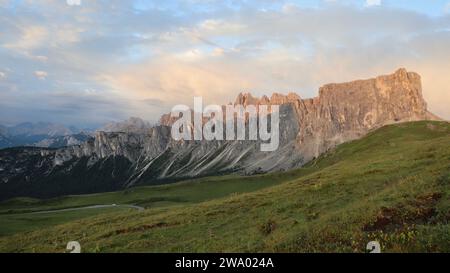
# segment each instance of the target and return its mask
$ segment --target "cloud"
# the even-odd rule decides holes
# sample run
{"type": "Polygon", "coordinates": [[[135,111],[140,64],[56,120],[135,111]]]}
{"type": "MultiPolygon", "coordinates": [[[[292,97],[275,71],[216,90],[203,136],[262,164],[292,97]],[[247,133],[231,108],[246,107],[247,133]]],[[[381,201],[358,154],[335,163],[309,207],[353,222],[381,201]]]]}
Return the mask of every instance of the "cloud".
{"type": "Polygon", "coordinates": [[[28,54],[28,52],[37,48],[41,46],[46,42],[48,42],[49,35],[48,31],[45,27],[34,25],[28,25],[24,26],[20,26],[17,30],[19,33],[19,35],[15,34],[11,35],[13,36],[12,41],[4,44],[4,47],[24,54],[28,54]]]}
{"type": "Polygon", "coordinates": [[[381,0],[366,0],[366,6],[380,6],[381,4],[381,0]]]}
{"type": "MultiPolygon", "coordinates": [[[[271,1],[200,1],[196,8],[190,5],[192,1],[169,1],[157,5],[148,1],[136,7],[129,1],[111,0],[108,5],[101,1],[83,1],[80,6],[70,6],[64,1],[26,1],[13,12],[4,7],[0,11],[0,23],[2,27],[0,38],[0,62],[3,68],[9,67],[6,77],[0,77],[0,112],[0,122],[11,120],[62,119],[78,124],[98,123],[135,116],[154,121],[158,120],[160,114],[168,112],[174,104],[190,104],[194,95],[204,96],[206,103],[226,103],[233,100],[240,91],[247,91],[260,95],[276,92],[296,92],[303,97],[315,97],[321,84],[366,78],[394,71],[401,66],[422,74],[425,95],[431,110],[450,119],[450,91],[447,80],[450,69],[450,15],[431,16],[403,9],[395,9],[382,5],[378,8],[362,8],[351,1],[339,1],[319,7],[271,1]]],[[[380,0],[369,4],[382,4],[380,0]]]]}
{"type": "Polygon", "coordinates": [[[82,3],[82,1],[80,0],[66,0],[67,4],[71,6],[80,6],[82,3]]]}
{"type": "Polygon", "coordinates": [[[34,75],[41,80],[45,80],[47,78],[48,74],[47,72],[43,71],[36,71],[35,70],[34,75]]]}
{"type": "Polygon", "coordinates": [[[116,90],[121,93],[127,90],[128,96],[136,100],[153,100],[164,101],[165,105],[159,104],[164,107],[157,110],[164,112],[169,112],[174,105],[182,103],[191,104],[193,96],[203,96],[205,101],[212,103],[226,102],[231,97],[235,95],[235,90],[239,90],[242,88],[250,88],[254,86],[250,77],[243,77],[240,69],[236,69],[233,64],[228,65],[222,62],[210,63],[207,59],[201,60],[192,60],[188,58],[177,56],[179,57],[163,58],[138,65],[127,66],[117,71],[111,71],[111,73],[104,76],[103,81],[109,84],[110,88],[116,90]],[[149,78],[147,75],[153,75],[149,78]]]}
{"type": "Polygon", "coordinates": [[[34,121],[45,121],[70,125],[76,124],[82,128],[95,128],[100,126],[109,121],[115,121],[120,120],[132,113],[137,113],[133,104],[125,97],[111,93],[107,95],[103,91],[96,92],[89,90],[78,92],[72,92],[68,91],[56,92],[44,91],[37,93],[23,94],[25,93],[19,90],[16,92],[0,92],[0,99],[2,106],[0,109],[0,123],[19,123],[27,120],[34,121]]]}

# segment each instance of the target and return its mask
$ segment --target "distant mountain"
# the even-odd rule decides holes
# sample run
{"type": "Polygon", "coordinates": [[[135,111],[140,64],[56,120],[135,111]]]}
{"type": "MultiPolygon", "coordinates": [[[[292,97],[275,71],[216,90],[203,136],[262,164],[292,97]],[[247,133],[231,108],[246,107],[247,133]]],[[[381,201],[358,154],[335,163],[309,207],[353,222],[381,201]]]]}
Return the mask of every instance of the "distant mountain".
{"type": "Polygon", "coordinates": [[[0,149],[5,148],[21,146],[53,147],[63,147],[69,145],[79,144],[89,138],[88,133],[83,132],[75,127],[69,127],[59,124],[40,122],[36,123],[26,122],[13,126],[8,126],[10,127],[0,125],[0,149]]]}
{"type": "Polygon", "coordinates": [[[8,131],[8,128],[6,126],[0,125],[0,135],[5,135],[3,136],[7,135],[8,131]]]}
{"type": "Polygon", "coordinates": [[[79,145],[91,138],[91,135],[83,132],[81,132],[81,133],[69,135],[62,136],[58,136],[47,138],[33,144],[32,146],[38,147],[49,148],[58,148],[70,146],[75,145],[79,145]]]}
{"type": "Polygon", "coordinates": [[[127,120],[119,122],[112,122],[107,124],[101,128],[96,131],[111,132],[116,132],[137,133],[145,133],[149,131],[152,127],[152,125],[148,122],[136,117],[132,117],[127,120]]]}
{"type": "MultiPolygon", "coordinates": [[[[92,135],[93,130],[82,130],[73,126],[67,127],[63,125],[59,124],[44,122],[33,123],[29,122],[25,122],[14,126],[6,126],[0,125],[0,149],[14,147],[27,146],[49,148],[59,148],[74,145],[78,145],[88,140],[92,135]]],[[[153,126],[148,122],[136,117],[132,117],[124,121],[116,122],[111,122],[96,130],[100,132],[113,132],[136,133],[143,134],[149,131],[153,126]]]]}
{"type": "Polygon", "coordinates": [[[35,123],[25,122],[27,123],[22,123],[11,127],[7,127],[7,131],[10,136],[29,136],[44,135],[52,137],[55,136],[71,135],[80,132],[78,131],[74,131],[60,124],[48,123],[43,122],[35,123]]]}
{"type": "Polygon", "coordinates": [[[401,69],[392,74],[381,76],[371,79],[338,84],[329,84],[320,88],[318,97],[311,99],[302,99],[296,94],[283,95],[274,93],[271,97],[256,98],[248,94],[240,94],[234,104],[280,105],[279,149],[273,152],[263,152],[260,148],[262,141],[176,141],[171,136],[171,120],[166,120],[159,125],[150,128],[147,123],[137,118],[133,118],[125,122],[112,124],[97,132],[93,138],[81,144],[59,149],[17,148],[0,151],[0,195],[0,199],[22,195],[50,197],[59,194],[73,194],[97,192],[123,188],[144,182],[157,184],[176,179],[229,173],[250,174],[281,171],[300,167],[340,144],[363,137],[368,133],[383,126],[402,122],[438,119],[427,110],[427,105],[422,96],[421,78],[418,74],[401,69]],[[58,188],[57,192],[48,185],[58,188]],[[29,185],[33,185],[34,191],[29,185]]]}
{"type": "Polygon", "coordinates": [[[0,133],[0,150],[3,147],[11,147],[13,144],[11,140],[6,136],[0,133]]]}

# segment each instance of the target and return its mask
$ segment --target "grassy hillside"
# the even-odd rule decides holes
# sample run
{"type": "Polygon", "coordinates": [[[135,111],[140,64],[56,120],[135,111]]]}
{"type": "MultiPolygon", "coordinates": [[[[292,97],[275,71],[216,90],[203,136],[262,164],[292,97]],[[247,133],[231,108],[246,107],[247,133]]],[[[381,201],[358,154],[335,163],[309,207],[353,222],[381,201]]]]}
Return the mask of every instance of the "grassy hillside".
{"type": "Polygon", "coordinates": [[[0,203],[0,236],[10,235],[22,231],[29,231],[95,215],[108,211],[116,211],[115,207],[111,209],[80,210],[68,213],[64,212],[40,214],[35,214],[37,212],[70,208],[81,208],[94,205],[127,204],[150,208],[177,206],[183,206],[247,192],[254,191],[277,184],[285,180],[284,176],[270,175],[263,176],[243,177],[231,176],[213,177],[196,179],[169,185],[138,187],[129,189],[124,191],[95,194],[67,196],[44,200],[32,198],[16,198],[0,203]]]}
{"type": "Polygon", "coordinates": [[[41,229],[47,227],[56,225],[100,214],[116,213],[123,210],[131,213],[134,209],[118,207],[116,208],[108,208],[88,209],[73,211],[67,211],[43,213],[28,213],[12,214],[0,215],[1,220],[0,227],[0,237],[28,231],[41,229]]]}
{"type": "MultiPolygon", "coordinates": [[[[217,194],[222,188],[209,193],[210,187],[199,193],[200,186],[185,196],[180,189],[179,197],[200,195],[205,196],[179,206],[164,206],[154,207],[152,202],[146,203],[149,208],[143,212],[120,211],[94,216],[31,232],[0,238],[0,251],[30,252],[34,251],[63,252],[68,241],[78,240],[86,252],[126,252],[130,251],[155,252],[221,252],[225,251],[264,252],[364,252],[367,241],[376,240],[381,242],[383,251],[428,251],[450,251],[450,131],[450,124],[443,122],[415,122],[384,127],[359,140],[341,146],[299,170],[255,177],[247,181],[270,181],[265,188],[237,194],[217,194]]],[[[246,183],[245,179],[237,177],[213,178],[224,179],[231,183],[246,183]]],[[[5,211],[11,204],[5,204],[1,209],[5,211]]],[[[168,186],[183,186],[188,187],[189,183],[168,186]]]]}

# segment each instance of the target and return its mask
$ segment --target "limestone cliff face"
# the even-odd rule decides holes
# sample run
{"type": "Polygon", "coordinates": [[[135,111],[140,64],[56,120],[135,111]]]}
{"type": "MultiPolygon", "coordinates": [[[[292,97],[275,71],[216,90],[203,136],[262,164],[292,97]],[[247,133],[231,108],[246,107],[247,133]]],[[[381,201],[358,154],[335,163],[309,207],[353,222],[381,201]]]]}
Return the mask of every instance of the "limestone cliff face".
{"type": "Polygon", "coordinates": [[[317,156],[333,146],[362,136],[371,130],[391,123],[431,119],[437,118],[427,111],[427,105],[423,98],[420,75],[412,72],[408,72],[404,69],[399,69],[393,74],[379,77],[372,79],[339,84],[329,84],[320,88],[318,98],[301,101],[296,104],[296,110],[299,115],[301,127],[298,137],[298,149],[307,156],[317,156]]]}
{"type": "Polygon", "coordinates": [[[293,108],[294,117],[288,117],[298,122],[298,133],[296,137],[296,149],[301,156],[303,162],[308,161],[335,146],[344,142],[358,138],[366,134],[371,130],[393,123],[420,120],[439,119],[427,111],[427,105],[422,95],[421,77],[416,73],[408,72],[404,69],[399,69],[394,74],[382,76],[373,79],[353,81],[348,83],[328,84],[320,88],[318,97],[311,99],[301,99],[296,93],[289,93],[287,96],[275,93],[269,98],[265,96],[257,99],[248,93],[240,93],[234,104],[251,105],[288,105],[293,108]]]}
{"type": "MultiPolygon", "coordinates": [[[[280,141],[279,150],[272,152],[260,152],[261,141],[175,141],[171,138],[170,127],[175,120],[168,115],[162,116],[160,124],[142,132],[97,132],[94,138],[82,144],[55,150],[42,149],[5,151],[0,151],[0,180],[7,184],[11,181],[31,181],[53,176],[61,177],[74,175],[74,169],[78,172],[98,172],[110,174],[120,187],[126,187],[144,181],[158,181],[162,179],[188,177],[234,172],[244,174],[250,174],[290,169],[301,166],[307,162],[339,144],[362,137],[372,130],[391,123],[420,120],[437,119],[427,111],[427,106],[422,96],[421,80],[419,74],[400,69],[393,74],[370,79],[338,84],[328,84],[320,88],[318,97],[310,99],[302,99],[296,94],[292,93],[285,95],[275,93],[270,97],[257,98],[248,93],[238,95],[234,104],[249,105],[280,105],[280,141]],[[33,163],[27,162],[26,157],[20,154],[33,154],[33,163]]],[[[90,180],[90,175],[83,175],[83,180],[90,180]]],[[[92,183],[96,183],[94,177],[92,183]]]]}

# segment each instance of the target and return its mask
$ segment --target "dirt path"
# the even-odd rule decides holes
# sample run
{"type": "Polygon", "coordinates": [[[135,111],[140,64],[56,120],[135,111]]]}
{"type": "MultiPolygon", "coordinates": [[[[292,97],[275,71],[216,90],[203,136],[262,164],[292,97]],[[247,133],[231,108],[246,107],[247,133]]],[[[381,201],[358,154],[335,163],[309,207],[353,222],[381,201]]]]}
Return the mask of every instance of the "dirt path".
{"type": "Polygon", "coordinates": [[[96,205],[83,207],[75,208],[69,208],[57,210],[40,211],[36,212],[28,213],[31,214],[42,214],[59,212],[72,211],[90,209],[109,208],[115,208],[113,207],[122,208],[130,208],[135,209],[139,211],[143,211],[144,209],[143,207],[132,205],[120,205],[113,204],[109,205],[96,205]]]}

